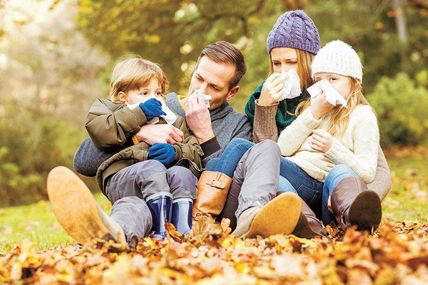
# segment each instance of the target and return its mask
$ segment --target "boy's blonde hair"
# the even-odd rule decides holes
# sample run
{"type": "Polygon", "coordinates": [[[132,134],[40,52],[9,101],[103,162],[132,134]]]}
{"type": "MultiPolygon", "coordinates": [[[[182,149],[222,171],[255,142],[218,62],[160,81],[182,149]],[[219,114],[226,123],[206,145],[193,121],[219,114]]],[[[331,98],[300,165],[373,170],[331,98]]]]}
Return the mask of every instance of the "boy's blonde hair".
{"type": "Polygon", "coordinates": [[[123,103],[118,94],[121,92],[126,93],[132,90],[138,89],[148,84],[153,79],[157,79],[162,89],[163,96],[168,88],[169,84],[165,75],[161,68],[155,63],[138,56],[123,60],[116,64],[113,70],[110,82],[110,97],[113,102],[118,103],[123,103]]]}
{"type": "MultiPolygon", "coordinates": [[[[355,78],[347,76],[351,82],[351,88],[350,93],[352,94],[348,97],[347,104],[347,108],[341,107],[335,107],[331,112],[328,125],[327,131],[333,136],[339,137],[343,135],[348,125],[350,115],[355,108],[359,105],[369,105],[368,101],[367,101],[362,92],[362,88],[361,81],[355,78]]],[[[301,114],[310,104],[310,97],[308,99],[300,103],[296,109],[296,115],[301,114]]]]}

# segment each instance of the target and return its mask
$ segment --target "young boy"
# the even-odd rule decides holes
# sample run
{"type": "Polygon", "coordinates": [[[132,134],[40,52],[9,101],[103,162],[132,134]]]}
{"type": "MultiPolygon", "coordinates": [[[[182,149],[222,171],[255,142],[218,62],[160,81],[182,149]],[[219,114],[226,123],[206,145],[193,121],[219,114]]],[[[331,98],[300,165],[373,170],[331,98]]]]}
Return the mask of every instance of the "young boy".
{"type": "MultiPolygon", "coordinates": [[[[102,163],[97,172],[97,181],[102,191],[112,204],[127,196],[136,196],[146,201],[152,215],[153,221],[154,238],[165,238],[165,222],[172,222],[181,233],[186,234],[191,229],[191,210],[196,194],[196,185],[201,165],[201,157],[203,153],[195,137],[191,136],[184,119],[177,116],[168,109],[164,103],[164,95],[168,85],[165,75],[159,66],[138,56],[118,62],[113,71],[111,81],[110,99],[97,99],[91,107],[86,120],[86,128],[92,140],[98,148],[108,150],[120,147],[120,151],[102,163]],[[134,136],[144,124],[171,124],[180,129],[184,134],[182,142],[173,144],[156,143],[151,146],[144,142],[139,142],[134,136]]],[[[60,222],[65,218],[59,206],[54,211],[61,224],[70,224],[70,221],[60,222]]],[[[51,203],[55,204],[55,193],[50,194],[51,203]]],[[[72,236],[79,241],[79,235],[72,236]]],[[[67,220],[71,215],[66,215],[67,220]]]]}

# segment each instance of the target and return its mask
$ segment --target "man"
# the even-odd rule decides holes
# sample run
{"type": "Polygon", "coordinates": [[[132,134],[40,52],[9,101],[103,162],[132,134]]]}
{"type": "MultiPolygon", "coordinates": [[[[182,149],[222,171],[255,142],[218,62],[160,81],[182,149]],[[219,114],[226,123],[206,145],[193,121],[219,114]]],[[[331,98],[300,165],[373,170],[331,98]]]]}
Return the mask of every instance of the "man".
{"type": "MultiPolygon", "coordinates": [[[[167,96],[167,104],[172,110],[181,115],[185,115],[188,125],[200,144],[204,152],[203,161],[207,161],[218,154],[232,138],[238,137],[251,140],[251,125],[245,116],[234,111],[228,103],[239,91],[239,82],[246,71],[246,67],[242,53],[232,45],[226,42],[217,42],[208,46],[202,51],[195,68],[189,88],[189,95],[198,90],[200,94],[210,95],[211,99],[209,111],[202,96],[188,96],[185,100],[186,112],[176,94],[172,93],[167,96]]],[[[111,239],[132,246],[149,232],[152,226],[152,216],[140,193],[125,190],[122,197],[114,200],[111,216],[107,216],[98,206],[87,188],[75,174],[63,167],[58,167],[51,171],[48,178],[48,192],[55,213],[59,221],[69,234],[79,242],[84,243],[94,238],[100,238],[111,239]]],[[[79,148],[75,156],[74,163],[76,170],[83,175],[94,176],[99,165],[119,149],[113,149],[108,152],[98,150],[89,139],[86,139],[79,148]]],[[[170,143],[182,141],[183,132],[170,125],[144,125],[136,136],[138,140],[153,144],[157,142],[170,143]],[[147,137],[153,138],[148,141],[147,137]]]]}

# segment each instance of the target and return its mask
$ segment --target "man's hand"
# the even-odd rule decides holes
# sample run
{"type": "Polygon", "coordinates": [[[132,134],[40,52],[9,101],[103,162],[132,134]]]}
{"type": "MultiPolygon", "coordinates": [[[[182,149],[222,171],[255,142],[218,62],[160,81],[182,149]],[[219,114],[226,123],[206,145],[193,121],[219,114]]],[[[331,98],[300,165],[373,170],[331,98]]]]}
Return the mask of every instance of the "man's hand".
{"type": "Polygon", "coordinates": [[[215,136],[212,127],[210,115],[209,111],[205,104],[204,98],[202,94],[195,94],[189,96],[186,103],[186,121],[189,127],[190,128],[200,144],[204,143],[215,136]]]}
{"type": "Polygon", "coordinates": [[[158,143],[165,143],[172,144],[183,141],[183,132],[179,129],[171,125],[167,124],[158,124],[154,125],[146,125],[142,126],[140,130],[136,135],[139,142],[143,141],[151,145],[158,143]]]}
{"type": "Polygon", "coordinates": [[[315,129],[312,134],[311,139],[312,148],[317,151],[324,153],[328,151],[331,147],[333,143],[333,137],[329,133],[324,130],[320,129],[315,129]]]}

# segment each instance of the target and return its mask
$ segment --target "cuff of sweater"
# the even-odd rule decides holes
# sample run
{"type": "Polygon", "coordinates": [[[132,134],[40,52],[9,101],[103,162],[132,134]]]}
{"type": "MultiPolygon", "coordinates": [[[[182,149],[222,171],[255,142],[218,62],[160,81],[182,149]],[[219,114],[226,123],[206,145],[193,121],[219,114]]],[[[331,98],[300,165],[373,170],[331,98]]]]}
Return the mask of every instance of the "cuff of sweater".
{"type": "Polygon", "coordinates": [[[342,161],[340,161],[339,157],[345,153],[343,152],[350,151],[345,147],[338,141],[334,137],[333,142],[333,144],[332,145],[328,151],[324,153],[324,156],[332,161],[336,163],[342,163],[342,161]]]}
{"type": "Polygon", "coordinates": [[[322,120],[323,119],[315,119],[311,111],[311,107],[308,107],[307,109],[303,111],[303,113],[298,116],[304,125],[308,127],[309,129],[313,129],[317,128],[320,124],[322,120]]]}
{"type": "Polygon", "coordinates": [[[258,100],[259,102],[258,98],[255,102],[255,113],[256,111],[259,115],[261,119],[261,122],[264,122],[266,120],[272,120],[272,117],[275,121],[276,114],[278,109],[278,103],[273,105],[267,106],[259,105],[258,100]]]}
{"type": "Polygon", "coordinates": [[[201,147],[204,153],[203,158],[207,157],[219,150],[221,147],[218,142],[215,136],[213,138],[201,144],[201,147]]]}

